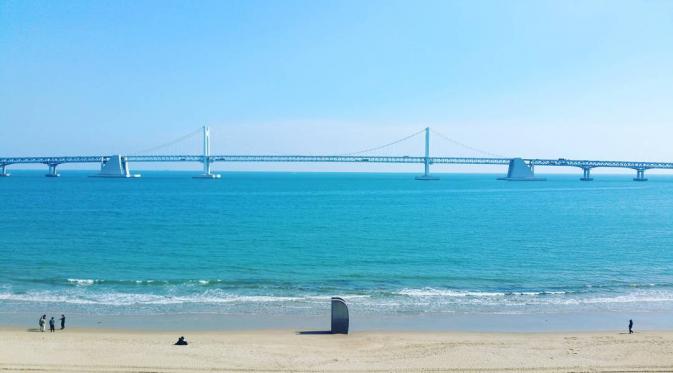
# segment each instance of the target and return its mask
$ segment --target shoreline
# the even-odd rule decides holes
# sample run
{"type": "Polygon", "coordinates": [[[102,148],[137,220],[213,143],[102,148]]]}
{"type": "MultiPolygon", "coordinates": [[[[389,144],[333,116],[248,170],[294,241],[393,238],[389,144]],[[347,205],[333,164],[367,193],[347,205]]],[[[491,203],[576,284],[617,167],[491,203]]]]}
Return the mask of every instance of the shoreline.
{"type": "Polygon", "coordinates": [[[0,328],[0,339],[8,341],[0,351],[0,371],[36,370],[50,372],[127,372],[234,371],[264,372],[309,371],[355,372],[376,371],[398,372],[407,371],[438,371],[499,372],[512,371],[573,372],[584,371],[601,372],[672,371],[673,364],[673,331],[656,331],[635,333],[603,332],[482,333],[474,332],[356,332],[349,335],[301,335],[292,330],[155,332],[113,329],[68,329],[54,333],[29,332],[24,329],[0,328]],[[173,346],[174,341],[183,334],[189,342],[190,346],[173,346]]]}
{"type": "MultiPolygon", "coordinates": [[[[256,329],[215,329],[211,330],[185,329],[164,330],[132,328],[96,327],[67,327],[62,331],[58,325],[52,334],[100,334],[104,333],[121,334],[141,334],[174,336],[181,333],[186,333],[194,335],[244,335],[287,334],[308,336],[313,335],[330,335],[336,338],[342,334],[331,334],[328,328],[317,328],[308,330],[280,328],[256,329]]],[[[462,331],[458,330],[450,331],[443,330],[435,331],[411,330],[367,330],[355,331],[351,330],[347,336],[358,335],[479,335],[487,336],[492,335],[571,335],[591,335],[595,334],[618,335],[630,335],[626,330],[579,330],[557,331],[513,331],[509,332],[489,331],[462,331]]],[[[36,327],[23,327],[4,325],[0,324],[0,333],[33,333],[50,335],[48,325],[43,333],[36,327]]],[[[661,330],[634,330],[633,335],[673,334],[673,329],[663,329],[661,330]]]]}
{"type": "MultiPolygon", "coordinates": [[[[673,318],[669,312],[662,311],[652,312],[606,312],[593,312],[541,314],[512,314],[442,313],[382,315],[350,313],[350,330],[356,332],[446,332],[453,333],[458,332],[495,333],[598,332],[625,331],[630,318],[634,320],[634,331],[652,331],[673,330],[673,318]]],[[[320,315],[293,314],[289,313],[263,314],[172,313],[164,314],[112,315],[99,314],[95,315],[65,312],[67,320],[65,325],[69,328],[135,330],[152,332],[190,330],[195,331],[216,331],[221,332],[271,330],[322,330],[330,326],[329,308],[320,309],[320,315]]],[[[55,308],[25,312],[0,312],[0,328],[13,328],[24,329],[36,327],[39,316],[45,312],[49,317],[58,316],[63,312],[55,308]]]]}

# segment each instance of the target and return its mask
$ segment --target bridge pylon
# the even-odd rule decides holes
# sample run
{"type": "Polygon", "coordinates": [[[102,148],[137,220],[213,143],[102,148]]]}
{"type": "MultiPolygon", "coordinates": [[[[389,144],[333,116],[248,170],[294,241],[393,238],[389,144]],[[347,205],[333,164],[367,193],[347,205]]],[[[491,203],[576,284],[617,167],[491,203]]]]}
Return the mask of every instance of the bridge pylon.
{"type": "Polygon", "coordinates": [[[203,155],[202,159],[203,167],[203,173],[192,178],[207,179],[218,179],[222,176],[219,174],[213,173],[211,169],[211,165],[212,161],[210,155],[210,135],[209,127],[203,125],[203,155]]]}
{"type": "Polygon", "coordinates": [[[6,164],[0,164],[0,177],[9,177],[10,175],[10,174],[6,172],[6,164]]]}
{"type": "Polygon", "coordinates": [[[425,146],[424,169],[424,174],[419,176],[414,177],[417,180],[439,180],[439,177],[430,174],[430,164],[432,163],[430,159],[430,128],[426,126],[425,133],[425,146]]]}

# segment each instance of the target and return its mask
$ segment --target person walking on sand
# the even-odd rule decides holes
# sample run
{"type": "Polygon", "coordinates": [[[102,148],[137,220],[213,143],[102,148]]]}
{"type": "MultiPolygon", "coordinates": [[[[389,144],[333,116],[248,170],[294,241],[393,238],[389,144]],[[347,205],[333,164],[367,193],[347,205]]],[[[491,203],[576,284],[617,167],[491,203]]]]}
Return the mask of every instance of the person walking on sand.
{"type": "Polygon", "coordinates": [[[633,320],[631,319],[630,318],[628,327],[629,331],[629,334],[633,334],[633,320]]]}
{"type": "Polygon", "coordinates": [[[40,317],[39,322],[40,331],[43,332],[45,331],[46,321],[46,315],[42,315],[44,316],[40,317]]]}
{"type": "Polygon", "coordinates": [[[66,318],[65,318],[64,314],[62,314],[60,320],[61,328],[59,329],[63,330],[65,327],[65,322],[66,318]]]}
{"type": "Polygon", "coordinates": [[[49,321],[50,328],[50,332],[55,332],[55,321],[54,317],[50,317],[52,318],[49,321]]]}

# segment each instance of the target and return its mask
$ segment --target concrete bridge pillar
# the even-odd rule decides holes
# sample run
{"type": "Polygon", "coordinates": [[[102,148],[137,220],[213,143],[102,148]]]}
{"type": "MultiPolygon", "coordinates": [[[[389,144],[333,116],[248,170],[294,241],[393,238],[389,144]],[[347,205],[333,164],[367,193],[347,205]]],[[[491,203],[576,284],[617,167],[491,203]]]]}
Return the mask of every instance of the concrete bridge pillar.
{"type": "Polygon", "coordinates": [[[640,169],[636,169],[637,173],[636,178],[632,179],[635,181],[640,181],[638,182],[646,181],[649,179],[645,178],[645,170],[647,169],[641,168],[640,169]]]}
{"type": "Polygon", "coordinates": [[[61,175],[56,172],[56,168],[58,165],[58,163],[49,163],[51,164],[47,164],[49,168],[49,170],[47,174],[44,175],[47,177],[58,177],[61,175]]]}
{"type": "Polygon", "coordinates": [[[126,157],[119,155],[113,155],[106,159],[103,159],[101,165],[101,172],[93,177],[118,178],[123,178],[140,177],[140,174],[131,174],[129,170],[128,163],[126,157]]]}
{"type": "Polygon", "coordinates": [[[593,181],[593,179],[590,174],[591,170],[591,167],[582,167],[583,173],[583,177],[579,179],[582,181],[593,181]]]}
{"type": "Polygon", "coordinates": [[[6,164],[0,164],[0,177],[6,177],[10,176],[10,174],[6,172],[6,164]]]}
{"type": "Polygon", "coordinates": [[[498,178],[498,180],[513,181],[545,181],[545,178],[539,178],[535,177],[534,172],[534,165],[531,163],[530,165],[526,164],[522,158],[515,158],[510,160],[507,177],[498,178]]]}

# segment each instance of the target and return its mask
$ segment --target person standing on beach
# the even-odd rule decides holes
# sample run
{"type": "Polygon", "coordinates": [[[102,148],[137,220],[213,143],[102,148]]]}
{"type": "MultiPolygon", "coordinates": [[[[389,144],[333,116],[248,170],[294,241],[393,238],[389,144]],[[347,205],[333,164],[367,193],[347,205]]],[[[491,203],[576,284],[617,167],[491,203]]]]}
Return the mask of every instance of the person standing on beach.
{"type": "Polygon", "coordinates": [[[630,318],[628,328],[629,330],[629,334],[633,334],[633,329],[632,331],[633,325],[633,320],[631,319],[630,318]]]}
{"type": "Polygon", "coordinates": [[[46,315],[44,315],[39,319],[39,323],[40,331],[43,332],[45,331],[46,317],[46,315]]]}
{"type": "Polygon", "coordinates": [[[63,330],[65,327],[65,318],[64,314],[62,314],[60,320],[61,328],[59,329],[63,330]]]}
{"type": "Polygon", "coordinates": [[[54,317],[50,317],[52,318],[49,321],[50,328],[50,332],[55,332],[55,321],[54,317]]]}

